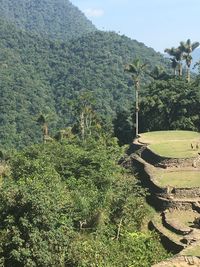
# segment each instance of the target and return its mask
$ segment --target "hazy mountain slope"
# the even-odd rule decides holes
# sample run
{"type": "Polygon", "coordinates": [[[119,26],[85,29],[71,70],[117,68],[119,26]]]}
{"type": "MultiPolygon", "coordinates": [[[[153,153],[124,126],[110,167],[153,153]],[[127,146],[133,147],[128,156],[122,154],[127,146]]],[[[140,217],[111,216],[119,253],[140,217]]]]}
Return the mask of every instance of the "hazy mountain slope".
{"type": "Polygon", "coordinates": [[[85,16],[79,9],[72,5],[70,1],[66,0],[4,0],[0,0],[0,17],[5,19],[15,24],[19,28],[28,30],[40,34],[44,35],[48,35],[50,38],[66,40],[83,35],[83,34],[97,30],[94,26],[85,16]]]}
{"type": "MultiPolygon", "coordinates": [[[[192,54],[193,60],[193,62],[191,68],[193,68],[195,64],[196,63],[200,61],[200,48],[197,49],[196,48],[192,54]]],[[[194,69],[193,70],[193,71],[197,71],[197,68],[196,68],[194,69]]]]}

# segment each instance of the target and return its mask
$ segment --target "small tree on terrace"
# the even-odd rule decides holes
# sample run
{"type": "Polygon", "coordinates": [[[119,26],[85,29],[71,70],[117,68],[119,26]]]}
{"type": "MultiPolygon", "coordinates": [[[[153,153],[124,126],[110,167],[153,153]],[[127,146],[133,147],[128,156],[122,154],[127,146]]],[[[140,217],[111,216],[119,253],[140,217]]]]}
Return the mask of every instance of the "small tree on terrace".
{"type": "Polygon", "coordinates": [[[87,136],[88,137],[95,133],[98,129],[102,128],[98,122],[99,119],[96,112],[95,111],[95,99],[92,93],[94,92],[86,90],[81,90],[78,94],[75,100],[71,103],[73,111],[74,111],[74,116],[76,124],[75,123],[76,127],[75,127],[77,131],[80,135],[82,140],[85,140],[87,136]]]}

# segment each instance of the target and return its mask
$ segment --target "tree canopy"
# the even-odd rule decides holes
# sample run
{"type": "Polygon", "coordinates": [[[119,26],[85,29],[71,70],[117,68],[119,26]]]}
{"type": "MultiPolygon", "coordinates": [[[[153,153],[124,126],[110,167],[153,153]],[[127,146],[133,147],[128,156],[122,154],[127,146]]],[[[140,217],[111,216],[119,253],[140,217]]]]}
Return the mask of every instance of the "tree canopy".
{"type": "Polygon", "coordinates": [[[50,266],[55,267],[72,266],[132,266],[147,266],[167,256],[155,234],[141,231],[143,221],[148,211],[145,201],[145,191],[138,185],[138,181],[131,175],[116,163],[123,153],[123,149],[117,146],[116,139],[97,140],[91,139],[84,143],[76,139],[42,145],[36,145],[15,154],[10,161],[10,171],[4,176],[0,192],[0,254],[1,266],[50,266]]]}
{"type": "Polygon", "coordinates": [[[193,84],[189,85],[185,80],[174,79],[170,79],[165,81],[157,81],[153,82],[144,90],[140,105],[141,107],[141,132],[156,130],[173,130],[177,129],[199,131],[200,129],[200,89],[197,85],[193,84]]]}
{"type": "Polygon", "coordinates": [[[96,29],[92,22],[88,20],[84,14],[68,0],[30,0],[5,0],[7,1],[0,0],[0,17],[13,24],[19,28],[31,32],[35,33],[42,36],[45,36],[51,39],[57,39],[61,40],[66,41],[70,39],[79,37],[87,33],[95,31],[96,29]]]}
{"type": "MultiPolygon", "coordinates": [[[[54,135],[57,130],[70,126],[77,121],[76,113],[74,113],[73,104],[79,94],[80,91],[87,91],[91,92],[95,101],[95,112],[98,113],[104,125],[108,125],[112,128],[111,124],[116,114],[116,110],[120,107],[131,107],[134,100],[132,81],[128,74],[124,73],[124,65],[136,55],[147,61],[152,69],[160,60],[165,65],[165,59],[153,50],[138,42],[112,32],[95,32],[66,43],[59,42],[46,39],[27,32],[18,30],[12,25],[0,19],[0,90],[1,94],[0,101],[0,140],[2,148],[11,148],[16,147],[21,148],[33,142],[40,142],[42,138],[40,127],[37,123],[38,116],[42,114],[48,117],[49,134],[54,135]]],[[[144,84],[146,81],[143,76],[142,81],[144,84]]]]}

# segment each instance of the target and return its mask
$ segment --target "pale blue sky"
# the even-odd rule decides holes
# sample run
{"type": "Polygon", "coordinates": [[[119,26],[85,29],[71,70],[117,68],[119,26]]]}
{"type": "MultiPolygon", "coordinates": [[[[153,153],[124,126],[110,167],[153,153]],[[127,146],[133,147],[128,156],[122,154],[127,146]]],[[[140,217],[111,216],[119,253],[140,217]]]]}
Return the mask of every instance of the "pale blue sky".
{"type": "Polygon", "coordinates": [[[193,41],[200,41],[200,0],[70,0],[73,4],[83,11],[98,29],[103,30],[112,30],[120,33],[144,43],[148,46],[152,47],[157,51],[163,52],[166,47],[178,46],[180,41],[185,41],[189,38],[193,41]]]}

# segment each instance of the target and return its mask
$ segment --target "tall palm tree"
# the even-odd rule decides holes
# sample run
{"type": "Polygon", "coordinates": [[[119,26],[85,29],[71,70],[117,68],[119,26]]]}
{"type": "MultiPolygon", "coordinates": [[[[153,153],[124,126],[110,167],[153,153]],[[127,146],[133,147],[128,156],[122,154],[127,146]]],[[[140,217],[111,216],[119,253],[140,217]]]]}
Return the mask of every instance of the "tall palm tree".
{"type": "Polygon", "coordinates": [[[167,53],[172,57],[171,62],[172,60],[172,67],[174,70],[174,74],[176,77],[176,70],[178,66],[178,73],[180,78],[182,75],[182,64],[183,56],[184,50],[183,52],[183,47],[181,45],[177,48],[173,48],[175,47],[169,48],[167,48],[163,51],[167,53]]]}
{"type": "Polygon", "coordinates": [[[177,58],[173,58],[169,59],[171,60],[171,65],[174,71],[174,76],[178,75],[177,74],[176,69],[177,71],[178,61],[175,59],[177,58]]]}
{"type": "Polygon", "coordinates": [[[179,46],[176,50],[176,59],[178,63],[178,71],[179,77],[182,77],[182,64],[184,53],[184,45],[183,47],[182,43],[181,41],[179,46]]]}
{"type": "Polygon", "coordinates": [[[186,71],[187,75],[186,73],[188,84],[190,81],[190,67],[192,63],[192,56],[189,54],[184,54],[184,58],[186,63],[187,68],[186,71]]]}
{"type": "Polygon", "coordinates": [[[174,76],[176,76],[176,71],[178,64],[178,62],[176,56],[176,48],[172,47],[173,48],[166,48],[164,51],[164,52],[169,54],[169,56],[173,57],[171,58],[170,59],[172,63],[172,67],[174,71],[174,76]]]}
{"type": "Polygon", "coordinates": [[[187,69],[187,81],[190,82],[190,67],[192,63],[192,57],[191,53],[200,45],[199,42],[193,42],[193,44],[189,38],[186,42],[181,42],[180,45],[181,45],[184,52],[183,58],[184,58],[186,63],[187,69]]]}
{"type": "Polygon", "coordinates": [[[141,76],[146,68],[147,64],[145,64],[141,63],[140,59],[136,58],[133,62],[132,64],[129,64],[125,66],[125,71],[130,73],[132,74],[132,78],[134,82],[135,88],[135,96],[136,114],[136,130],[135,135],[136,133],[136,139],[139,135],[139,116],[138,118],[139,112],[139,99],[138,94],[140,87],[140,80],[141,76]]]}

